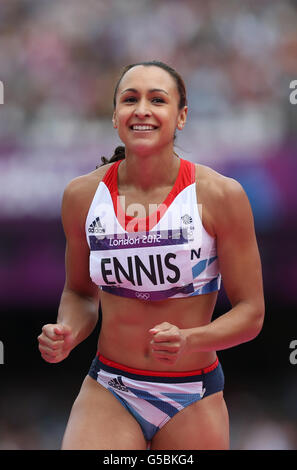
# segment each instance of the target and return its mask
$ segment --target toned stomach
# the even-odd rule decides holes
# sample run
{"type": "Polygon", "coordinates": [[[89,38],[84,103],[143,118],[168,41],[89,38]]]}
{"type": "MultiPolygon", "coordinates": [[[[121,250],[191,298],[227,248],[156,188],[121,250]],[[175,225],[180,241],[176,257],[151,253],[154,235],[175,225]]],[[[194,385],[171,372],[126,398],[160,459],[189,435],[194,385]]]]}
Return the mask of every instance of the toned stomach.
{"type": "Polygon", "coordinates": [[[98,351],[106,358],[132,368],[155,371],[190,371],[200,369],[213,363],[216,359],[216,351],[185,353],[173,364],[169,365],[154,358],[151,351],[150,342],[152,337],[148,330],[161,323],[167,322],[176,326],[181,329],[193,328],[208,324],[211,320],[218,292],[192,297],[153,302],[148,302],[121,297],[101,291],[102,324],[98,342],[98,351]]]}

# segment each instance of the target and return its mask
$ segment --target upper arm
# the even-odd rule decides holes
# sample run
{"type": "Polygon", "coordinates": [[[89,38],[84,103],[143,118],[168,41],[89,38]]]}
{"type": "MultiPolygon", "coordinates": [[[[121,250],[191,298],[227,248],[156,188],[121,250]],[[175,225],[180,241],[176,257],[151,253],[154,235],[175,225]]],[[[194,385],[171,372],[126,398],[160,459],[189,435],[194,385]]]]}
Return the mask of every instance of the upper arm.
{"type": "Polygon", "coordinates": [[[71,290],[80,295],[95,298],[99,298],[99,288],[91,281],[89,270],[89,248],[86,237],[85,228],[85,220],[88,207],[88,199],[86,196],[82,181],[78,178],[69,183],[64,192],[62,203],[62,222],[66,240],[65,263],[66,278],[65,285],[65,289],[71,290]]]}
{"type": "Polygon", "coordinates": [[[217,239],[217,250],[221,272],[225,290],[232,306],[242,301],[247,302],[253,306],[259,312],[264,313],[264,303],[261,262],[255,232],[252,210],[247,196],[241,185],[236,181],[227,177],[224,181],[216,210],[216,223],[215,228],[217,239]]]}

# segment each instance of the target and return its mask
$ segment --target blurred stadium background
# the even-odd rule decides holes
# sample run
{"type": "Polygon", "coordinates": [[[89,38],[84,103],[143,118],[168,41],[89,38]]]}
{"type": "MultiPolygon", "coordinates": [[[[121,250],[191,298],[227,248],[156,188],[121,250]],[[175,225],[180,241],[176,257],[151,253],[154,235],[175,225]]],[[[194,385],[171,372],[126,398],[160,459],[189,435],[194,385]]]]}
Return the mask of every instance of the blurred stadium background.
{"type": "MultiPolygon", "coordinates": [[[[74,177],[93,170],[103,154],[108,158],[119,141],[111,124],[113,88],[122,66],[138,61],[155,59],[167,62],[180,72],[188,86],[189,116],[185,130],[178,135],[176,151],[184,158],[205,164],[241,182],[248,195],[254,212],[257,235],[263,264],[266,304],[266,320],[261,334],[253,341],[219,354],[226,376],[225,395],[231,417],[231,449],[297,449],[297,365],[289,363],[290,341],[297,339],[296,300],[297,175],[297,106],[290,103],[290,82],[297,78],[297,2],[288,0],[207,0],[83,0],[0,0],[0,78],[4,86],[4,103],[0,107],[0,218],[1,238],[0,289],[1,311],[0,338],[4,347],[4,364],[0,366],[0,449],[58,449],[71,406],[95,353],[98,329],[63,362],[56,365],[47,364],[40,358],[36,339],[44,323],[55,322],[59,300],[64,281],[64,237],[60,221],[60,206],[64,187],[74,177]]],[[[216,311],[217,315],[229,309],[229,303],[222,289],[216,311]]]]}

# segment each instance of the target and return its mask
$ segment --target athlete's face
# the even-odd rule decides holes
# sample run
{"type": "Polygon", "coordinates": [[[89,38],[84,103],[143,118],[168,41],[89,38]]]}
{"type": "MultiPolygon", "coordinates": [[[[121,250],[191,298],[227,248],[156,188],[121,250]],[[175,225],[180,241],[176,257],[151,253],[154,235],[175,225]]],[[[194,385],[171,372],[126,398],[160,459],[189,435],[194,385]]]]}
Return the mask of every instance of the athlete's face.
{"type": "Polygon", "coordinates": [[[156,66],[140,66],[134,67],[127,72],[122,79],[119,86],[116,99],[116,107],[113,116],[113,121],[114,127],[118,129],[118,133],[120,138],[125,145],[127,150],[133,152],[154,152],[163,150],[167,148],[172,149],[176,129],[182,129],[186,121],[187,107],[179,109],[179,102],[180,98],[174,78],[166,71],[156,66]]]}

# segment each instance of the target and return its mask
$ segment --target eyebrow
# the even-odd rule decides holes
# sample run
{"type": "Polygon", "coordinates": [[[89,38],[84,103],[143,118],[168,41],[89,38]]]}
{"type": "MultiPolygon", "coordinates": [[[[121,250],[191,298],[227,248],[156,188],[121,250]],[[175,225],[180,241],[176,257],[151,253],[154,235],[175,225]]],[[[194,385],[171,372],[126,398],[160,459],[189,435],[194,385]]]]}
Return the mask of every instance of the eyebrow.
{"type": "MultiPolygon", "coordinates": [[[[164,93],[168,95],[168,91],[167,93],[166,91],[162,89],[155,88],[153,89],[148,90],[149,93],[160,92],[164,93]]],[[[139,93],[138,92],[138,90],[133,88],[127,88],[129,89],[125,89],[122,93],[121,91],[121,95],[127,92],[139,93]]]]}

